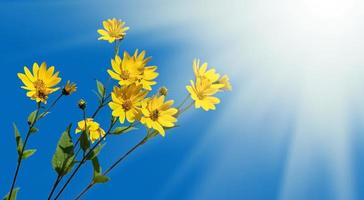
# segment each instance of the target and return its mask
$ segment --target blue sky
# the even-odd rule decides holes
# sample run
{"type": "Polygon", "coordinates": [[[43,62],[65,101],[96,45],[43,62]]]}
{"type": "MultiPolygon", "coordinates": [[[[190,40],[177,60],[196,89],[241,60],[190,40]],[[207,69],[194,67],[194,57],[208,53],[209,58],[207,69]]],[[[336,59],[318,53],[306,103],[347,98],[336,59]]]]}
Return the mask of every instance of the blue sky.
{"type": "MultiPolygon", "coordinates": [[[[80,98],[86,99],[91,110],[96,107],[96,99],[92,91],[95,87],[95,79],[105,81],[109,78],[106,72],[113,54],[112,46],[97,39],[97,32],[103,20],[114,17],[123,19],[131,28],[120,48],[131,52],[136,49],[145,50],[153,58],[151,63],[159,67],[158,87],[164,85],[169,88],[169,97],[181,101],[186,96],[185,86],[192,77],[192,60],[196,57],[208,62],[222,74],[230,74],[234,91],[220,95],[222,101],[214,111],[191,110],[178,120],[181,127],[170,131],[165,138],[157,137],[130,156],[125,162],[110,174],[111,182],[96,186],[86,195],[85,199],[194,199],[363,199],[364,175],[362,169],[364,164],[363,133],[363,59],[361,53],[364,49],[362,17],[361,11],[364,5],[358,1],[325,0],[289,1],[279,0],[175,1],[82,1],[0,1],[0,64],[2,71],[2,111],[0,115],[1,140],[0,149],[3,154],[0,164],[0,195],[8,192],[16,162],[15,144],[11,123],[16,122],[23,135],[27,127],[25,119],[36,105],[27,98],[16,75],[26,66],[45,61],[59,70],[64,82],[70,79],[78,84],[78,92],[62,101],[47,118],[37,125],[41,132],[32,137],[28,144],[30,148],[38,148],[37,154],[23,162],[17,184],[21,189],[18,199],[45,199],[56,176],[50,162],[61,133],[69,123],[80,120],[81,114],[76,105],[80,98]]],[[[100,158],[102,166],[107,167],[119,156],[144,136],[145,130],[141,128],[135,133],[109,138],[100,158]]],[[[91,166],[85,166],[63,195],[61,199],[72,199],[88,182],[91,176],[91,166]]],[[[107,107],[96,119],[106,125],[110,112],[107,107]]]]}

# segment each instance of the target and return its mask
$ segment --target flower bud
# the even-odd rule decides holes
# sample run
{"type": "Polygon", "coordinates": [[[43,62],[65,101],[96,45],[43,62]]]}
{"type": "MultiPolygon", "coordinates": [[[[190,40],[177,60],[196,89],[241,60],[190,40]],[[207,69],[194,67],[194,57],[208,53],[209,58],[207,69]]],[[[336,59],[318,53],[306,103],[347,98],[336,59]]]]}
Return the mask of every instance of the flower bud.
{"type": "Polygon", "coordinates": [[[161,87],[158,92],[159,95],[162,96],[167,96],[168,92],[168,89],[165,87],[161,87]]]}
{"type": "Polygon", "coordinates": [[[67,96],[72,94],[73,93],[77,90],[77,88],[76,84],[69,81],[67,81],[67,82],[63,89],[62,90],[62,94],[67,96]]]}
{"type": "Polygon", "coordinates": [[[78,106],[79,108],[83,110],[86,108],[86,101],[82,99],[80,101],[79,99],[78,106]]]}

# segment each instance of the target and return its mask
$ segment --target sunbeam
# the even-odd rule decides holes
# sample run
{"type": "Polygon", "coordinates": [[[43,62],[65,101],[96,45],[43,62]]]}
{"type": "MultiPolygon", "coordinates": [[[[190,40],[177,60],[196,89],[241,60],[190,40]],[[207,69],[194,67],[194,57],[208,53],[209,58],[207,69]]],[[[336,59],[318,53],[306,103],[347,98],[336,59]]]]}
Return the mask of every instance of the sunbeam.
{"type": "MultiPolygon", "coordinates": [[[[62,106],[57,104],[49,115],[49,122],[42,119],[36,126],[45,133],[36,134],[25,150],[39,149],[33,158],[24,161],[19,179],[14,186],[21,186],[19,198],[42,198],[43,192],[51,188],[50,178],[55,178],[53,155],[59,137],[69,122],[73,122],[71,138],[77,139],[74,130],[81,119],[96,109],[101,112],[93,119],[106,131],[114,105],[106,106],[101,110],[92,89],[111,91],[113,84],[117,85],[116,75],[110,78],[110,69],[121,71],[119,76],[134,82],[150,82],[141,77],[148,76],[143,67],[124,73],[125,67],[129,62],[125,58],[119,69],[114,61],[115,55],[145,50],[152,70],[156,65],[158,74],[150,75],[156,83],[147,96],[154,96],[163,85],[169,89],[163,91],[167,99],[175,100],[173,106],[177,107],[183,100],[187,106],[191,102],[186,87],[190,79],[195,79],[191,63],[196,57],[218,72],[229,76],[233,88],[231,92],[215,94],[221,101],[214,110],[191,109],[178,116],[178,121],[174,123],[175,114],[168,114],[164,122],[166,127],[178,125],[166,133],[165,137],[159,136],[123,157],[123,163],[108,174],[107,169],[142,137],[147,129],[140,123],[134,133],[120,135],[112,134],[105,140],[98,140],[108,144],[97,158],[100,165],[110,178],[108,184],[97,184],[86,194],[85,199],[98,199],[106,196],[110,199],[190,200],[239,199],[319,200],[326,199],[350,200],[364,199],[364,172],[364,137],[363,131],[364,109],[364,55],[364,0],[154,0],[110,1],[90,0],[27,1],[19,0],[0,1],[0,20],[2,29],[0,33],[3,101],[0,145],[3,149],[1,168],[1,193],[7,193],[9,188],[4,183],[12,180],[12,173],[8,173],[16,162],[15,151],[8,153],[8,149],[20,148],[22,142],[10,130],[12,122],[16,123],[22,136],[28,131],[29,137],[34,129],[22,118],[32,117],[24,106],[35,104],[26,97],[20,87],[22,82],[40,90],[33,95],[46,97],[46,79],[33,81],[23,66],[31,67],[34,62],[45,62],[50,66],[55,66],[63,82],[69,81],[77,83],[77,92],[62,99],[62,106]],[[115,18],[123,20],[130,29],[111,37],[121,41],[113,43],[98,40],[104,20],[115,18]],[[87,109],[80,110],[76,103],[81,99],[87,100],[87,109]],[[105,83],[106,89],[95,83],[95,79],[105,83]],[[32,186],[26,188],[30,179],[32,186]],[[23,70],[25,74],[17,76],[23,70]]],[[[71,199],[88,183],[92,170],[86,166],[70,185],[62,198],[71,199]]],[[[164,111],[146,109],[143,102],[138,102],[138,109],[143,106],[143,117],[150,112],[149,120],[156,121],[164,111]]],[[[130,109],[129,98],[114,112],[124,116],[123,112],[130,109]]],[[[104,182],[108,177],[98,176],[99,181],[104,182]]],[[[83,161],[78,159],[74,166],[82,165],[83,161]]],[[[66,95],[63,84],[59,91],[66,95]]],[[[62,175],[60,184],[67,184],[62,175]]],[[[48,106],[53,107],[50,97],[48,106]]],[[[133,118],[139,116],[135,110],[133,118]]],[[[99,92],[103,97],[105,92],[99,92]]]]}
{"type": "MultiPolygon", "coordinates": [[[[201,152],[208,153],[212,143],[219,146],[221,151],[214,161],[216,165],[209,168],[198,186],[187,196],[191,199],[210,198],[219,193],[216,189],[216,183],[223,184],[228,179],[222,176],[222,169],[229,169],[228,175],[236,174],[242,180],[248,175],[238,170],[247,170],[247,166],[254,167],[239,159],[240,151],[246,150],[241,141],[253,134],[269,138],[278,137],[279,140],[263,141],[264,145],[272,150],[272,158],[278,158],[285,141],[290,141],[286,163],[282,163],[285,169],[282,173],[282,185],[276,187],[278,199],[313,199],[327,196],[316,196],[319,190],[335,191],[330,197],[341,199],[355,199],[355,193],[349,147],[350,143],[349,106],[351,99],[359,94],[363,82],[360,77],[364,70],[361,64],[364,60],[361,54],[364,49],[362,36],[364,32],[362,22],[364,18],[363,11],[364,5],[361,1],[325,0],[290,1],[286,0],[273,1],[263,0],[191,1],[175,2],[144,3],[143,8],[147,8],[146,17],[134,19],[133,23],[142,24],[139,32],[165,27],[169,34],[176,35],[170,40],[178,39],[184,42],[186,49],[192,50],[185,53],[187,57],[198,52],[203,52],[203,57],[219,69],[231,72],[234,85],[235,98],[216,121],[222,121],[230,127],[223,127],[224,135],[213,134],[222,128],[211,127],[201,143],[176,173],[166,190],[171,190],[188,172],[189,166],[201,156],[201,152]],[[268,115],[276,117],[274,121],[280,127],[275,127],[264,120],[268,115]],[[235,129],[230,128],[247,124],[248,128],[235,129]],[[318,187],[312,183],[317,180],[324,185],[318,187]],[[219,138],[219,143],[213,142],[215,137],[219,138]],[[237,156],[227,157],[235,152],[237,156]],[[289,134],[279,133],[289,130],[289,134]]],[[[125,12],[130,14],[139,9],[135,2],[125,12]]],[[[169,191],[163,191],[160,197],[167,198],[169,191]]],[[[161,33],[155,41],[164,37],[161,33]]],[[[116,12],[121,6],[114,6],[116,12]]]]}

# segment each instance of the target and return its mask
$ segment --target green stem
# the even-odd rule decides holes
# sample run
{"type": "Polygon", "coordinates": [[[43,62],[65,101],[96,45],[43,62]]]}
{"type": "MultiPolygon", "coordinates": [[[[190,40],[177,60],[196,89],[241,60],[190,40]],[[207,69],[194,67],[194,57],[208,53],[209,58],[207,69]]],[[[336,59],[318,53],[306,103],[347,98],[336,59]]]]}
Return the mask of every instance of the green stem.
{"type": "Polygon", "coordinates": [[[92,115],[91,118],[95,118],[99,111],[106,105],[111,101],[108,101],[108,100],[111,96],[111,94],[109,94],[109,95],[102,99],[102,101],[95,111],[92,115]]]}
{"type": "Polygon", "coordinates": [[[116,40],[114,43],[114,51],[115,55],[118,55],[119,53],[120,41],[122,40],[116,40]]]}
{"type": "Polygon", "coordinates": [[[34,121],[30,124],[29,123],[29,127],[26,136],[21,152],[18,157],[17,165],[13,179],[10,191],[9,190],[9,195],[8,199],[11,199],[14,188],[17,178],[20,168],[21,164],[23,159],[22,159],[24,151],[30,135],[31,135],[31,130],[35,125],[37,121],[39,112],[40,110],[40,102],[38,102],[37,105],[37,110],[36,112],[34,121]]]}
{"type": "Polygon", "coordinates": [[[194,102],[192,102],[184,108],[179,110],[179,112],[177,113],[177,117],[178,116],[186,111],[191,108],[194,104],[194,102]]]}
{"type": "Polygon", "coordinates": [[[52,196],[55,191],[55,190],[60,182],[62,180],[63,176],[58,175],[53,185],[50,193],[49,194],[48,198],[46,199],[50,200],[52,196]]]}
{"type": "Polygon", "coordinates": [[[178,107],[177,105],[177,109],[180,109],[186,102],[190,97],[190,95],[187,95],[184,99],[178,107]]]}
{"type": "Polygon", "coordinates": [[[61,98],[61,97],[65,96],[61,93],[52,103],[48,108],[49,109],[47,109],[39,116],[39,120],[40,119],[46,116],[44,115],[48,115],[47,114],[56,104],[61,98]]]}

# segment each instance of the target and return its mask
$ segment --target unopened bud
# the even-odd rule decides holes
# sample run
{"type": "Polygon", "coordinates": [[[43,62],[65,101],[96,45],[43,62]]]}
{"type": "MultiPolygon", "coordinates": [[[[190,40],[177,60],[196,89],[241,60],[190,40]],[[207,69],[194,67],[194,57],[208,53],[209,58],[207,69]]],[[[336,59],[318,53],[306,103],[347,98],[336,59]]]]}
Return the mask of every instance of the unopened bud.
{"type": "Polygon", "coordinates": [[[79,108],[83,110],[86,108],[86,101],[82,99],[80,101],[79,99],[78,106],[79,108]]]}
{"type": "Polygon", "coordinates": [[[167,96],[168,92],[168,89],[165,87],[161,87],[158,92],[159,95],[162,96],[167,96]]]}

